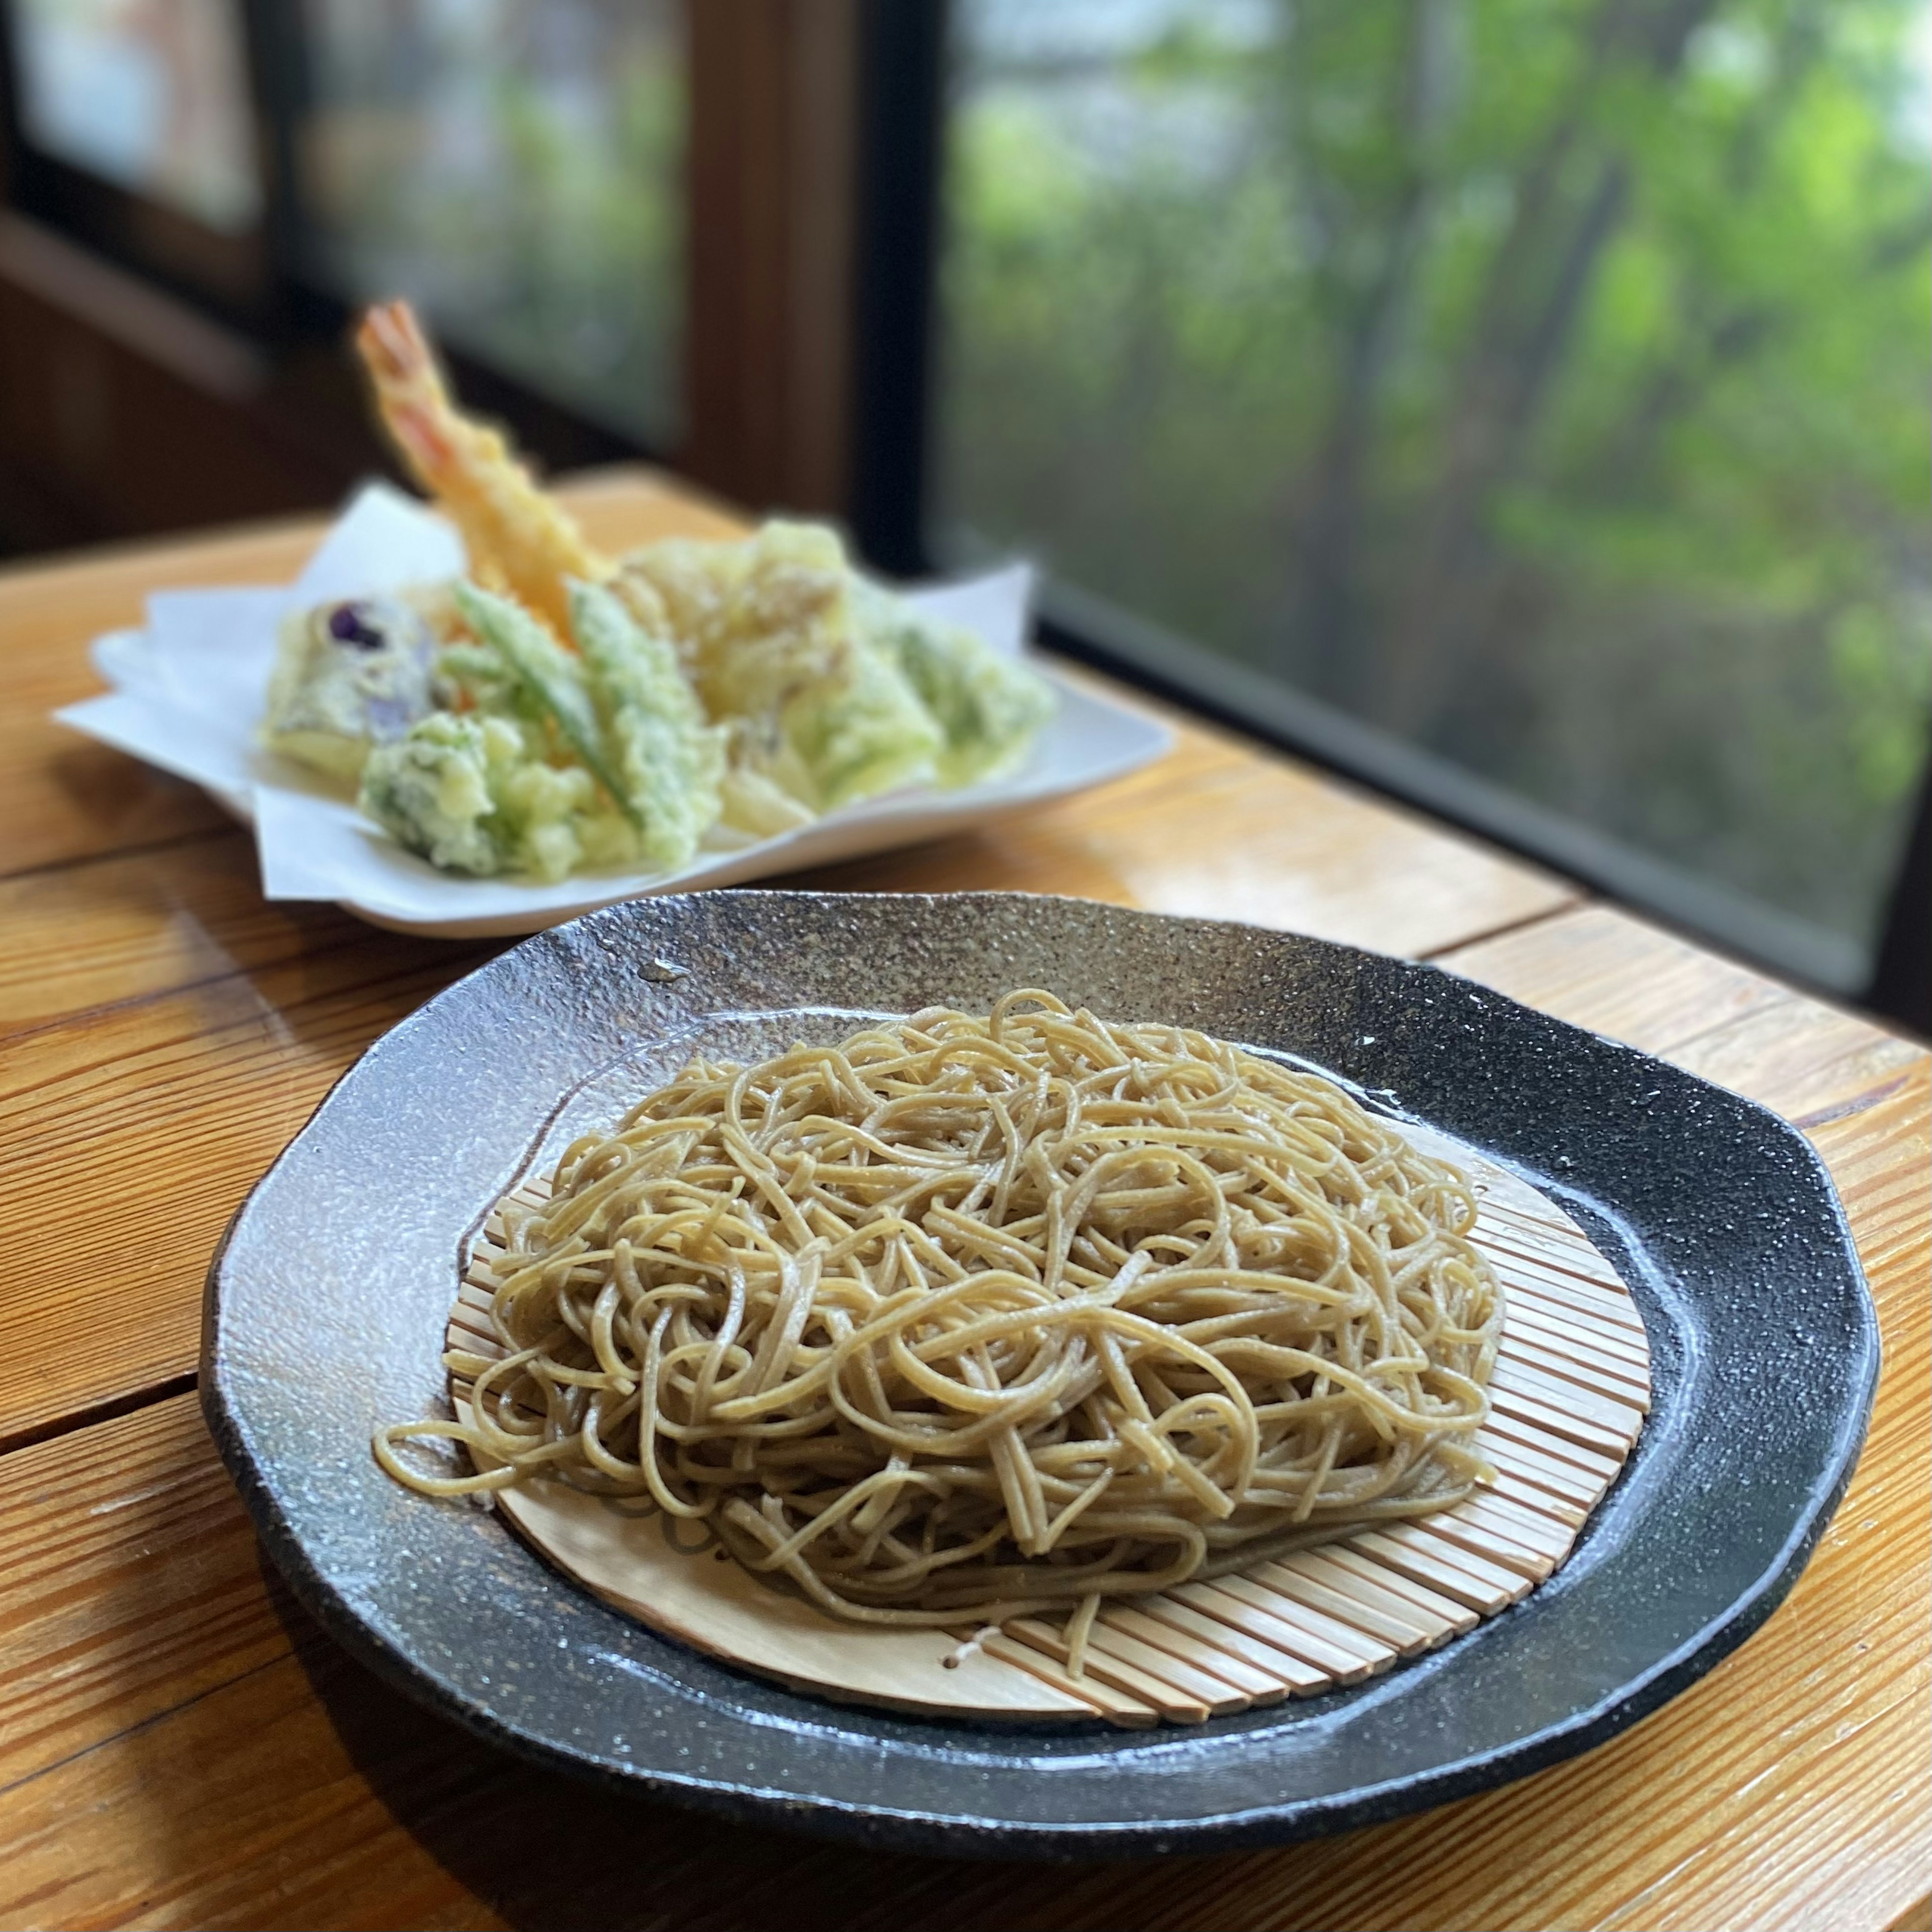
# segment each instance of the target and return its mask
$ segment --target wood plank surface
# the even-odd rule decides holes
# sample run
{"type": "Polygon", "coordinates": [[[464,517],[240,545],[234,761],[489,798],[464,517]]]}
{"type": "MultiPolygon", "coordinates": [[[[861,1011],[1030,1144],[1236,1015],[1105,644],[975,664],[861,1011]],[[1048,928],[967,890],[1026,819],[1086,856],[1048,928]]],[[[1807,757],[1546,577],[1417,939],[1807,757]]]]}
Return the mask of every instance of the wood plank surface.
{"type": "Polygon", "coordinates": [[[377,946],[346,946],[248,974],[237,974],[16,1036],[0,1058],[0,1195],[40,1207],[23,1219],[0,1290],[0,1445],[16,1442],[193,1370],[198,1348],[201,1284],[219,1234],[247,1191],[340,1075],[370,1042],[482,956],[436,942],[390,940],[377,946]]]}
{"type": "Polygon", "coordinates": [[[1382,801],[1370,802],[1351,784],[1282,760],[1257,757],[1252,746],[1136,698],[1177,730],[1176,749],[1160,764],[1102,789],[970,835],[819,870],[797,880],[830,890],[950,891],[1000,889],[1068,894],[1182,916],[1231,920],[1418,957],[1575,905],[1574,888],[1382,801]]]}
{"type": "Polygon", "coordinates": [[[370,928],[332,906],[263,901],[255,847],[250,833],[232,826],[134,851],[0,878],[0,928],[8,936],[0,956],[0,1035],[98,1008],[153,997],[369,939],[370,928]]]}
{"type": "Polygon", "coordinates": [[[196,1396],[189,1393],[0,1458],[0,1792],[289,1653],[289,1635],[271,1609],[251,1526],[202,1425],[196,1396]]]}
{"type": "MultiPolygon", "coordinates": [[[[286,578],[314,538],[300,524],[0,573],[0,1186],[28,1206],[0,1287],[1,1445],[0,1587],[0,1924],[196,1926],[1090,1927],[1822,1928],[1834,1932],[1932,1924],[1926,1654],[1932,1329],[1932,1066],[1922,1049],[1333,781],[1191,726],[1166,766],[1016,824],[818,874],[814,883],[873,890],[1018,887],[1258,921],[1414,954],[1760,1098],[1805,1126],[1838,1183],[1880,1308],[1887,1355],[1871,1436],[1847,1500],[1792,1596],[1751,1642],[1666,1709],[1590,1756],[1455,1806],[1320,1844],[1228,1858],[1016,1868],[862,1855],[599,1795],[487,1749],[382,1688],[312,1627],[267,1568],[181,1383],[193,1366],[201,1271],[227,1213],[361,1046],[486,952],[373,934],[328,909],[263,905],[247,844],[191,790],[46,724],[46,711],[95,687],[81,647],[160,584],[286,578]]],[[[585,523],[609,547],[676,529],[731,530],[729,516],[654,477],[625,472],[572,486],[585,523]]]]}

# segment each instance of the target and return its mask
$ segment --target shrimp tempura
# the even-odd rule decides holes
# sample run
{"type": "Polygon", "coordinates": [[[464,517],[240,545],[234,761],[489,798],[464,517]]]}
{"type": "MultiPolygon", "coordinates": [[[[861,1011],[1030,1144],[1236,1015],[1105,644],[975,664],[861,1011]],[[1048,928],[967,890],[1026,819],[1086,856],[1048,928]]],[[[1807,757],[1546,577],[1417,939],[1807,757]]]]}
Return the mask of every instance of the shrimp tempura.
{"type": "Polygon", "coordinates": [[[588,544],[568,514],[539,488],[498,432],[463,416],[453,406],[435,357],[408,303],[397,302],[369,308],[355,338],[384,422],[406,466],[456,524],[468,548],[472,574],[485,583],[507,591],[548,620],[560,638],[570,637],[568,578],[602,582],[614,567],[588,544]]]}

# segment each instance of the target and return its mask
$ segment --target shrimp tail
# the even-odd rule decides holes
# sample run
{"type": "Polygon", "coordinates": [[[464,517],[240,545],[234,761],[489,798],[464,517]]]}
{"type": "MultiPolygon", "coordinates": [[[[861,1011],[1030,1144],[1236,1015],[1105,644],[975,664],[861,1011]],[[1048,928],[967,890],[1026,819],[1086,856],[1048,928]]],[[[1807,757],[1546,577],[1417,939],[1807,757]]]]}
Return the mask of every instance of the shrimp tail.
{"type": "Polygon", "coordinates": [[[562,638],[569,636],[568,578],[604,580],[615,568],[590,545],[568,512],[540,487],[500,432],[459,412],[452,402],[435,354],[409,304],[399,301],[370,307],[354,338],[382,419],[400,458],[416,481],[454,522],[465,540],[472,574],[542,614],[562,638]]]}

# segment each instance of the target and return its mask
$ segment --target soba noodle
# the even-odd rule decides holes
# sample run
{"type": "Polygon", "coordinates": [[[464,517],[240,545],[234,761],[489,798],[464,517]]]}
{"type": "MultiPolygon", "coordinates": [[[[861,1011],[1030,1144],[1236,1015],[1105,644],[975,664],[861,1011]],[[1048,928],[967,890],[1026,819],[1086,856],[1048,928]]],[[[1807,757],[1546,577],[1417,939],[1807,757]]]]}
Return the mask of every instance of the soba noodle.
{"type": "Polygon", "coordinates": [[[1462,1498],[1483,1466],[1469,1440],[1482,1423],[1502,1315],[1498,1284],[1468,1238],[1476,1208],[1468,1183],[1325,1081],[1171,1025],[1110,1025],[1040,992],[1016,992],[982,1018],[937,1009],[746,1067],[698,1064],[562,1156],[549,1202],[512,1220],[493,1308],[503,1358],[450,1357],[473,1380],[472,1421],[395,1424],[378,1432],[376,1454],[398,1480],[433,1495],[495,1490],[545,1474],[706,1522],[736,1558],[845,1618],[890,1624],[985,1625],[1028,1612],[1072,1611],[1082,1636],[1100,1598],[1158,1589],[1462,1498]],[[438,1478],[409,1467],[395,1445],[417,1436],[453,1436],[470,1448],[478,1473],[438,1478]]]}

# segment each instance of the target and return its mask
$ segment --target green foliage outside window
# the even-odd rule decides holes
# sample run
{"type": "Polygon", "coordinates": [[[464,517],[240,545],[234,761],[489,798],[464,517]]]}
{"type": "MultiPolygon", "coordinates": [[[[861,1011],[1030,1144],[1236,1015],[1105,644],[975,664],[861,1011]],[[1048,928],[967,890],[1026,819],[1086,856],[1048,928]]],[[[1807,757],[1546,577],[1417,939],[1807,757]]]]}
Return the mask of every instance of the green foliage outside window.
{"type": "Polygon", "coordinates": [[[1124,5],[959,0],[943,258],[938,519],[956,547],[1030,547],[1072,582],[1697,873],[1828,930],[1849,955],[1868,949],[1924,756],[1932,693],[1932,545],[1926,525],[1932,233],[1924,7],[1898,0],[1322,0],[1124,5]]]}

